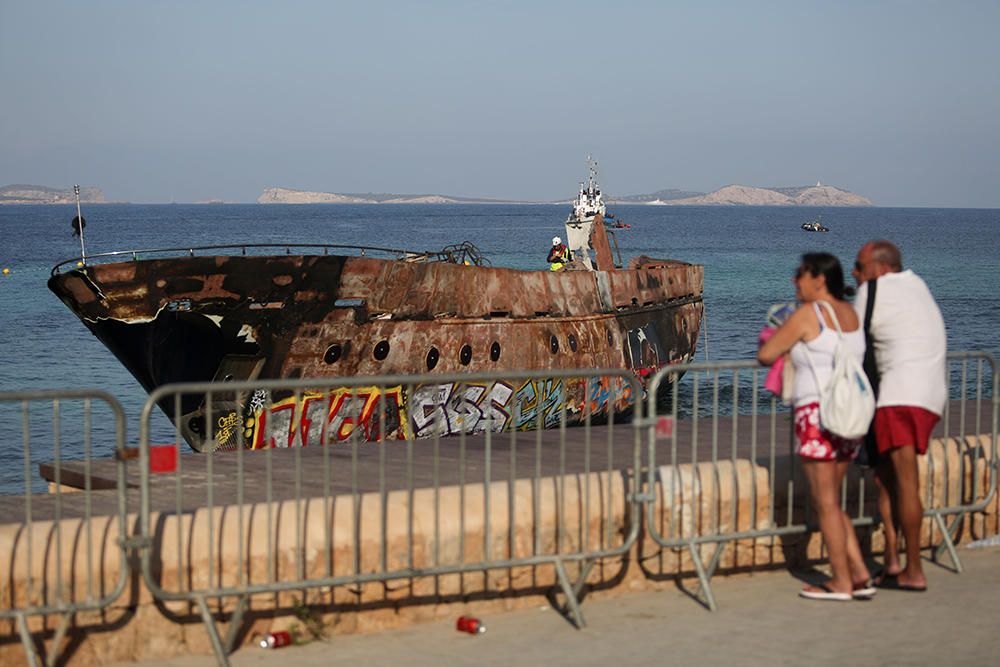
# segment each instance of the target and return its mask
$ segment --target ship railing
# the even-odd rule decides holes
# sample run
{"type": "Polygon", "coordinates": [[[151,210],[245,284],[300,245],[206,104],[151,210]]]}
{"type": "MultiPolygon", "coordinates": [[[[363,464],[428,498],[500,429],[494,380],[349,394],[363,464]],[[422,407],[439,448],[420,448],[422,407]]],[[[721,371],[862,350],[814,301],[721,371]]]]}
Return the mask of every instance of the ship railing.
{"type": "Polygon", "coordinates": [[[92,614],[78,615],[82,612],[107,609],[121,596],[129,576],[129,564],[126,557],[128,500],[125,479],[125,414],[120,404],[110,394],[96,390],[0,392],[0,423],[5,424],[10,437],[4,447],[22,447],[22,465],[0,471],[0,544],[10,545],[0,553],[4,584],[0,586],[0,619],[14,620],[29,665],[40,664],[32,632],[41,624],[50,633],[46,664],[56,664],[63,649],[70,625],[85,632],[96,623],[92,614]],[[58,617],[54,636],[45,617],[58,617]],[[70,464],[78,471],[71,479],[63,464],[70,464]],[[33,472],[38,465],[49,490],[33,472]]]}
{"type": "MultiPolygon", "coordinates": [[[[744,568],[755,564],[757,554],[783,548],[787,554],[794,536],[802,536],[800,548],[809,560],[821,558],[816,519],[805,478],[794,452],[795,436],[791,410],[761,386],[767,370],[752,361],[689,364],[662,369],[649,383],[645,496],[646,533],[658,546],[687,554],[699,579],[697,599],[714,612],[717,607],[710,580],[719,567],[744,568]]],[[[949,352],[949,402],[932,438],[927,456],[920,457],[919,480],[924,511],[922,545],[938,563],[946,552],[956,573],[963,570],[954,542],[960,529],[968,536],[988,532],[982,512],[994,500],[997,488],[998,386],[998,365],[993,355],[983,352],[949,352]]],[[[871,468],[853,464],[840,490],[841,504],[855,525],[877,539],[877,492],[871,468]]]]}
{"type": "Polygon", "coordinates": [[[486,595],[496,587],[526,593],[562,592],[565,614],[578,626],[585,624],[578,600],[596,562],[611,558],[623,569],[626,553],[637,538],[640,518],[637,502],[642,388],[634,374],[621,368],[310,379],[169,385],[154,390],[143,410],[140,425],[142,576],[153,597],[166,603],[184,600],[199,610],[220,664],[233,648],[250,602],[262,596],[282,609],[304,604],[394,605],[399,595],[434,598],[486,595]],[[169,442],[154,439],[153,430],[163,408],[175,430],[169,442]],[[206,454],[179,454],[192,430],[201,436],[206,454]],[[215,624],[217,615],[228,617],[229,632],[224,638],[215,624]]]}
{"type": "Polygon", "coordinates": [[[56,264],[51,271],[52,275],[56,275],[67,269],[76,269],[85,265],[126,261],[134,261],[185,256],[210,256],[225,250],[227,255],[245,256],[270,255],[314,254],[319,255],[342,254],[382,257],[413,262],[428,262],[435,261],[459,263],[455,258],[455,253],[447,250],[439,251],[415,251],[403,249],[343,244],[262,244],[233,244],[129,250],[90,254],[85,258],[71,258],[56,264]]]}

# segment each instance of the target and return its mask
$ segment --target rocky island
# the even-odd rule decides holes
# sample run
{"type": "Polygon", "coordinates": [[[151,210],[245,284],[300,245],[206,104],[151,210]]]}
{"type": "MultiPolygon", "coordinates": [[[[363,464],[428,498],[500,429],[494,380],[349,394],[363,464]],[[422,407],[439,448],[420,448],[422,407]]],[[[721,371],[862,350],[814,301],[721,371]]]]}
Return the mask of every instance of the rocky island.
{"type": "Polygon", "coordinates": [[[279,187],[266,188],[257,199],[258,204],[306,204],[329,203],[352,204],[438,204],[461,203],[467,204],[478,203],[524,203],[520,202],[491,199],[462,197],[433,194],[419,194],[415,195],[379,193],[351,194],[305,191],[279,187]]]}
{"type": "MultiPolygon", "coordinates": [[[[649,194],[607,196],[606,201],[616,205],[659,205],[778,206],[874,206],[867,198],[833,186],[818,183],[814,186],[758,187],[742,185],[728,185],[709,193],[672,189],[665,189],[649,194]]],[[[261,204],[564,204],[569,200],[547,201],[506,200],[455,196],[436,194],[342,193],[307,191],[281,187],[269,187],[255,201],[261,204]]],[[[68,204],[76,202],[72,187],[63,189],[34,185],[10,185],[0,187],[0,204],[68,204]]],[[[81,187],[81,203],[108,203],[102,190],[96,187],[81,187]]],[[[203,204],[225,204],[221,199],[208,199],[194,203],[203,204]]]]}
{"type": "MultiPolygon", "coordinates": [[[[729,185],[710,193],[704,193],[669,189],[646,195],[608,196],[608,202],[613,204],[766,206],[873,206],[872,202],[867,198],[836,187],[818,183],[814,186],[797,186],[764,188],[741,185],[729,185]]],[[[363,204],[397,204],[504,203],[508,204],[541,203],[565,204],[565,201],[551,202],[533,202],[462,197],[434,194],[412,195],[388,194],[345,194],[305,191],[286,188],[275,187],[266,189],[256,200],[262,204],[309,204],[332,203],[363,204]]]]}
{"type": "Polygon", "coordinates": [[[729,185],[707,194],[669,199],[656,198],[643,203],[658,205],[726,205],[759,206],[873,206],[869,199],[842,189],[818,183],[813,186],[762,188],[740,185],[729,185]]]}
{"type": "MultiPolygon", "coordinates": [[[[75,203],[75,195],[72,187],[62,189],[33,185],[9,185],[0,187],[0,205],[5,204],[62,204],[75,203]]],[[[92,187],[80,187],[80,199],[82,203],[106,203],[105,195],[100,188],[92,187]]]]}

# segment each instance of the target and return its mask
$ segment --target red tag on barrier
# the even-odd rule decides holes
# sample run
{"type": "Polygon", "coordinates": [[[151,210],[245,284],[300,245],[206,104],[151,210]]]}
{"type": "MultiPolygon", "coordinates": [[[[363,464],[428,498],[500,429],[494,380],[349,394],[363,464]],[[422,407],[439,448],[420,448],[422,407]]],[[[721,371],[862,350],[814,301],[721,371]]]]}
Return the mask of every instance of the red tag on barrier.
{"type": "Polygon", "coordinates": [[[178,447],[175,445],[161,445],[159,446],[150,446],[150,471],[153,473],[164,473],[175,472],[177,468],[178,447]]]}
{"type": "Polygon", "coordinates": [[[657,438],[669,438],[673,436],[674,430],[674,423],[672,418],[663,416],[659,416],[657,420],[655,429],[657,438]]]}

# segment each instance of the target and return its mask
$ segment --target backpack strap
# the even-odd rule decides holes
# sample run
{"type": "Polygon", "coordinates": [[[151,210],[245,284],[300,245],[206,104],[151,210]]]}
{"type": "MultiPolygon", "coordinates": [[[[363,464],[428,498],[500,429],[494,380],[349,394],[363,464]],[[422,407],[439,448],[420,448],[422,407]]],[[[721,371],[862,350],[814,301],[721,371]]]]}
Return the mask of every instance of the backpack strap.
{"type": "MultiPolygon", "coordinates": [[[[837,317],[831,304],[827,301],[819,300],[813,303],[818,318],[821,331],[824,329],[822,318],[819,311],[820,306],[824,306],[838,336],[838,345],[844,344],[844,335],[837,317]]],[[[809,353],[808,345],[803,342],[806,355],[816,385],[822,396],[822,389],[819,385],[819,379],[810,351],[809,353]]]]}
{"type": "MultiPolygon", "coordinates": [[[[839,338],[843,339],[843,332],[835,312],[831,304],[824,300],[820,300],[813,303],[822,305],[825,309],[829,318],[838,334],[839,338]]],[[[822,320],[820,320],[821,329],[822,327],[822,320]]]]}
{"type": "Polygon", "coordinates": [[[824,322],[819,305],[818,301],[813,302],[813,309],[816,314],[820,330],[820,332],[827,328],[824,322]]]}
{"type": "Polygon", "coordinates": [[[864,328],[866,340],[870,339],[870,327],[877,288],[877,279],[873,279],[866,282],[868,286],[864,324],[864,328]]]}
{"type": "Polygon", "coordinates": [[[874,394],[878,395],[879,384],[880,378],[878,373],[873,341],[870,329],[874,307],[877,288],[877,279],[867,280],[867,297],[865,314],[863,327],[864,331],[866,348],[863,362],[863,366],[874,394]]]}

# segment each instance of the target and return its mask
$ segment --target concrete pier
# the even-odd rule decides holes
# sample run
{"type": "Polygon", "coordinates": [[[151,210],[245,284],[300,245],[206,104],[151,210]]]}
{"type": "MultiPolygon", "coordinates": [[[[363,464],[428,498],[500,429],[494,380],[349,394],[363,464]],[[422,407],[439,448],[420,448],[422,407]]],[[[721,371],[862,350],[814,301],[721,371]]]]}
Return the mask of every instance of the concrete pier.
{"type": "MultiPolygon", "coordinates": [[[[801,665],[838,667],[847,664],[859,667],[944,665],[972,667],[994,664],[1000,651],[1000,634],[996,630],[996,591],[1000,590],[1000,547],[960,552],[967,569],[961,576],[927,563],[929,591],[921,594],[881,590],[871,602],[837,603],[807,601],[796,596],[804,581],[822,580],[822,573],[809,569],[792,571],[775,570],[720,579],[714,586],[722,604],[717,614],[693,606],[683,581],[659,591],[641,591],[615,597],[600,596],[586,603],[590,626],[578,632],[570,627],[544,603],[501,614],[471,602],[463,611],[478,616],[488,627],[487,633],[475,637],[456,632],[454,616],[372,635],[337,636],[275,650],[245,649],[231,656],[233,667],[272,667],[278,665],[326,667],[330,664],[489,667],[509,667],[513,665],[574,665],[578,667],[606,667],[610,665],[698,665],[711,667],[801,665]]],[[[215,660],[205,655],[142,662],[135,667],[209,667],[215,660]]]]}

